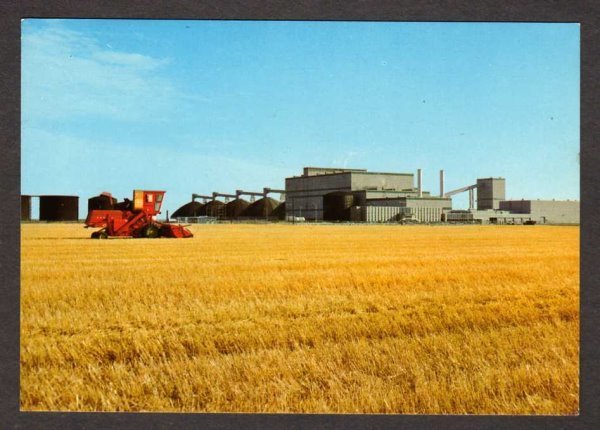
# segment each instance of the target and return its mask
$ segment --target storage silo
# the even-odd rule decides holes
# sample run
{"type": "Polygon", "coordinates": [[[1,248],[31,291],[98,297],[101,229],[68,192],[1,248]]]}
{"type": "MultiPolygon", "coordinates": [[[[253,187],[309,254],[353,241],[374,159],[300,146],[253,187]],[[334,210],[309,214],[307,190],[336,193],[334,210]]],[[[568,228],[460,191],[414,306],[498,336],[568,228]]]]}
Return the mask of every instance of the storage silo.
{"type": "Polygon", "coordinates": [[[323,212],[324,220],[331,221],[350,221],[350,208],[355,205],[355,195],[351,192],[341,191],[337,191],[323,195],[323,212]]]}
{"type": "Polygon", "coordinates": [[[39,217],[40,221],[78,221],[78,212],[79,196],[51,195],[44,195],[40,197],[40,215],[39,217]]]}
{"type": "Polygon", "coordinates": [[[275,209],[279,206],[280,202],[276,200],[269,197],[264,197],[254,202],[248,206],[242,215],[243,217],[254,218],[267,218],[272,217],[275,209]]]}
{"type": "Polygon", "coordinates": [[[238,198],[229,202],[225,206],[225,215],[227,218],[234,219],[240,217],[242,214],[251,203],[243,199],[238,198]]]}
{"type": "Polygon", "coordinates": [[[31,196],[27,195],[21,195],[21,221],[30,221],[31,219],[31,196]]]}
{"type": "Polygon", "coordinates": [[[177,209],[170,217],[171,219],[187,217],[193,217],[200,216],[202,211],[203,204],[199,202],[195,201],[191,201],[177,209]]]}

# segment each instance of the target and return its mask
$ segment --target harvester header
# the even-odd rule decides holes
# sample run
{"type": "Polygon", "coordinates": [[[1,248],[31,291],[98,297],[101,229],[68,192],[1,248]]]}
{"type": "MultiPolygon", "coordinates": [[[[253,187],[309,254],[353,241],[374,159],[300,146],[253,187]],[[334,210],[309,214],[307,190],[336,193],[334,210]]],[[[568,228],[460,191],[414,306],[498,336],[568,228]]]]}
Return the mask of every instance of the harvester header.
{"type": "Polygon", "coordinates": [[[85,227],[101,227],[101,230],[92,233],[91,237],[101,239],[111,237],[158,238],[159,237],[184,238],[193,237],[192,233],[184,226],[156,221],[155,216],[161,213],[160,211],[164,197],[165,191],[133,190],[133,201],[125,198],[123,202],[118,202],[108,193],[103,193],[99,196],[89,199],[89,211],[85,223],[85,227]]]}

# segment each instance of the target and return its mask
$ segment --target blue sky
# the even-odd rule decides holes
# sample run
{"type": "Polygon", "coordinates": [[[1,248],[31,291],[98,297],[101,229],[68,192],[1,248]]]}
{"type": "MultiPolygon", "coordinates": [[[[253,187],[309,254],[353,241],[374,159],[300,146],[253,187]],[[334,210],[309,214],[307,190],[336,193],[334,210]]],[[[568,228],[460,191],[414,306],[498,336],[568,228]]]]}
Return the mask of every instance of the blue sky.
{"type": "MultiPolygon", "coordinates": [[[[579,199],[579,24],[196,21],[116,20],[54,20],[26,19],[22,24],[22,194],[79,194],[81,218],[87,213],[87,198],[107,190],[120,199],[130,197],[133,189],[167,189],[165,208],[172,211],[190,200],[191,194],[284,187],[284,178],[300,174],[303,166],[334,166],[396,172],[424,171],[424,189],[438,193],[438,169],[446,170],[446,191],[471,184],[479,177],[505,176],[508,198],[579,199]]],[[[466,207],[466,194],[454,198],[454,208],[466,207]]]]}

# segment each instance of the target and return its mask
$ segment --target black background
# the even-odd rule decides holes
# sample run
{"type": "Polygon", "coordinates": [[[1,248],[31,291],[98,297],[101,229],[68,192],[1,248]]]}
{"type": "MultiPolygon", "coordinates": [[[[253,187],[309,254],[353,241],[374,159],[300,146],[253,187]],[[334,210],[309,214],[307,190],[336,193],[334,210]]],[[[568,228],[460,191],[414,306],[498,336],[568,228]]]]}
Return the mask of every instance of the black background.
{"type": "Polygon", "coordinates": [[[593,139],[598,135],[598,79],[597,74],[599,1],[355,1],[294,1],[214,0],[209,2],[152,0],[142,1],[99,1],[79,0],[51,1],[4,1],[0,5],[0,191],[2,204],[0,218],[0,428],[32,429],[85,428],[95,429],[114,428],[148,429],[161,428],[262,428],[315,428],[319,429],[340,428],[349,429],[370,428],[485,429],[507,428],[582,429],[599,428],[598,407],[600,396],[598,336],[600,296],[598,289],[600,274],[597,248],[599,224],[595,211],[598,200],[600,156],[593,139]],[[419,21],[449,21],[578,22],[581,26],[581,334],[580,416],[476,416],[398,415],[244,414],[146,413],[64,413],[19,411],[19,288],[20,266],[20,19],[29,18],[117,18],[320,20],[419,21]]]}

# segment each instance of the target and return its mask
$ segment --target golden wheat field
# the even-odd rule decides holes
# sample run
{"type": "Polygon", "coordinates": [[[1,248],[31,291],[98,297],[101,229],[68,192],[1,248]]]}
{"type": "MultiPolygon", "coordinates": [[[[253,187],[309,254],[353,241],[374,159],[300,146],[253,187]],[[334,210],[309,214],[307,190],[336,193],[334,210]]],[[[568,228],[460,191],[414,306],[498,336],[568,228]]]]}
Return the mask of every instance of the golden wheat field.
{"type": "Polygon", "coordinates": [[[21,258],[21,410],[257,412],[464,414],[577,414],[579,402],[579,227],[485,226],[253,225],[195,225],[193,239],[92,240],[81,224],[23,224],[21,258]]]}

